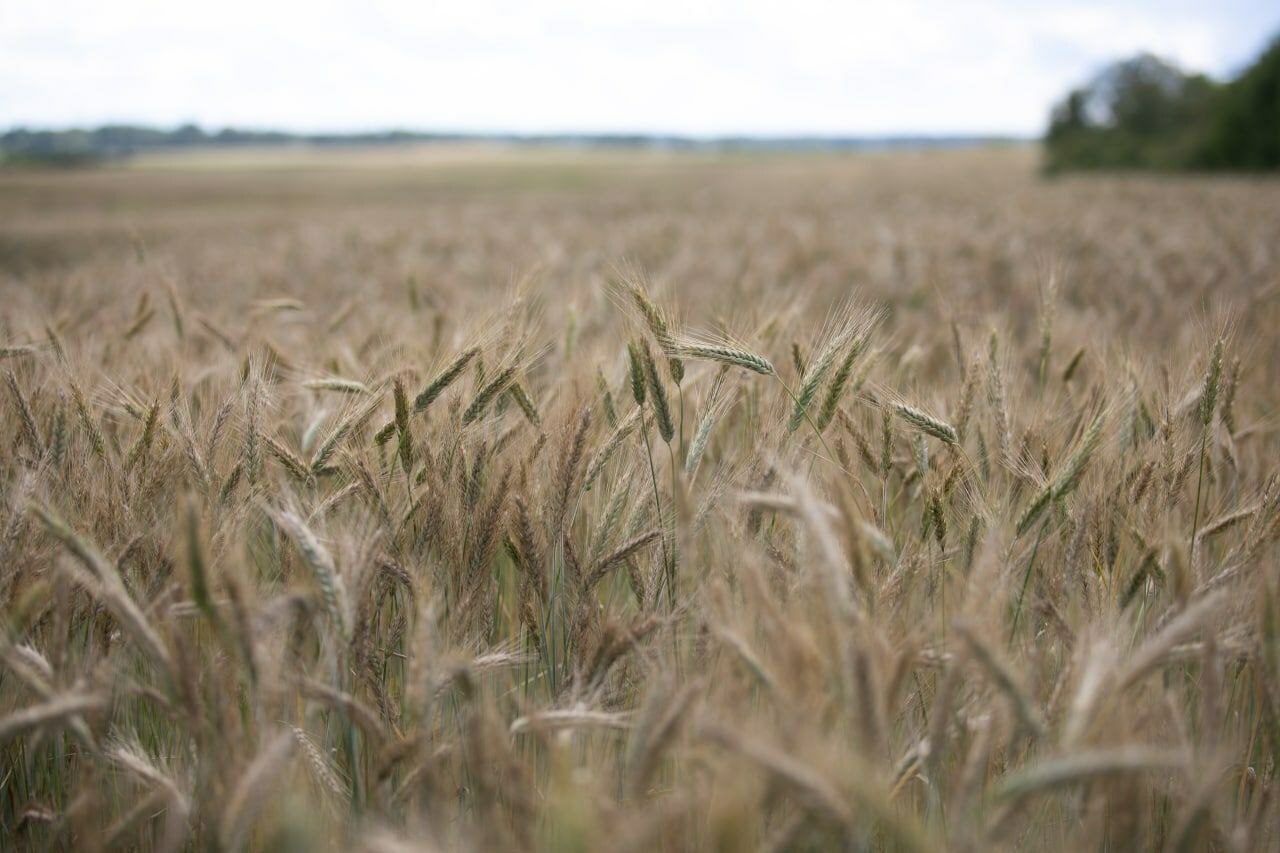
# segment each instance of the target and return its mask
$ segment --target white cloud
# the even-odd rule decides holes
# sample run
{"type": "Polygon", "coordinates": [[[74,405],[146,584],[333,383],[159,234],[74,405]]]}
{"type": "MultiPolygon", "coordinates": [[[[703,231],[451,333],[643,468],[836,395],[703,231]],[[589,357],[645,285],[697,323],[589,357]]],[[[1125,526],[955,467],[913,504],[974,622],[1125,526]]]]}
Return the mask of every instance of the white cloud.
{"type": "Polygon", "coordinates": [[[455,2],[228,0],[221,2],[47,0],[0,7],[0,125],[92,123],[109,120],[326,129],[400,127],[531,131],[589,130],[727,133],[1039,132],[1050,103],[1069,86],[1111,58],[1149,48],[1191,66],[1221,73],[1242,63],[1280,23],[1280,10],[1252,0],[1220,3],[1146,0],[1120,5],[1093,0],[1040,4],[1007,0],[865,2],[662,0],[632,4],[570,0],[554,3],[455,2]]]}

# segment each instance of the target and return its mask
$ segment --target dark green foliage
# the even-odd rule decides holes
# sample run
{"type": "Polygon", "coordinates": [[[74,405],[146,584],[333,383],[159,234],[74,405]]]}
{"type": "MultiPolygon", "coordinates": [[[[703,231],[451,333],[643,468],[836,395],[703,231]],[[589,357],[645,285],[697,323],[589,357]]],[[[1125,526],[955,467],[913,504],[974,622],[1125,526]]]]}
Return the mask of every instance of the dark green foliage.
{"type": "Polygon", "coordinates": [[[1260,170],[1280,167],[1280,39],[1234,82],[1219,84],[1200,74],[1188,73],[1148,53],[1109,66],[1083,87],[1072,91],[1054,107],[1046,135],[1046,169],[1049,173],[1076,170],[1163,170],[1208,169],[1260,170]]]}
{"type": "Polygon", "coordinates": [[[1280,169],[1280,37],[1277,37],[1260,59],[1235,81],[1225,88],[1218,100],[1218,106],[1201,152],[1201,165],[1211,168],[1230,168],[1250,170],[1280,169]]]}
{"type": "Polygon", "coordinates": [[[1188,74],[1154,56],[1146,54],[1111,65],[1081,89],[1074,90],[1054,108],[1046,138],[1048,172],[1077,169],[1178,169],[1190,165],[1195,159],[1217,95],[1217,86],[1202,75],[1188,74]]]}

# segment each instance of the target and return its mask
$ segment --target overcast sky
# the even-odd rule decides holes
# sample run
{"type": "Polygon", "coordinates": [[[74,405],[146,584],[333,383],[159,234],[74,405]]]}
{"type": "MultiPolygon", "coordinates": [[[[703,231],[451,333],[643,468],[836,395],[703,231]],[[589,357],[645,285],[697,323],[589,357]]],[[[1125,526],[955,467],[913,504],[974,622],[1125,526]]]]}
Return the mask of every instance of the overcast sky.
{"type": "Polygon", "coordinates": [[[1110,59],[1148,49],[1214,75],[1230,74],[1251,59],[1280,27],[1280,3],[1275,0],[1138,0],[1134,2],[1005,0],[846,2],[718,0],[642,0],[619,5],[603,0],[417,2],[393,0],[0,0],[0,127],[85,125],[113,121],[168,125],[184,122],[311,131],[402,128],[530,132],[597,131],[723,134],[1039,133],[1052,100],[1110,59]]]}

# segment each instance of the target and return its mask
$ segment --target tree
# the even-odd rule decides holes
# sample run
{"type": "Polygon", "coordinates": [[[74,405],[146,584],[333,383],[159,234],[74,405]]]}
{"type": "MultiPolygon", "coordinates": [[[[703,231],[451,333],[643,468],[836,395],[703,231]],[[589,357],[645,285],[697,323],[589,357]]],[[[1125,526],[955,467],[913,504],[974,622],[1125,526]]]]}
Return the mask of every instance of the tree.
{"type": "Polygon", "coordinates": [[[1217,84],[1202,75],[1183,72],[1173,64],[1146,53],[1109,66],[1083,87],[1073,90],[1053,108],[1046,136],[1047,168],[1050,172],[1077,169],[1210,169],[1255,171],[1280,169],[1280,36],[1250,67],[1228,84],[1217,84]]]}
{"type": "Polygon", "coordinates": [[[1046,137],[1050,171],[1086,168],[1178,168],[1186,165],[1200,147],[1203,130],[1212,111],[1217,87],[1203,75],[1185,73],[1174,64],[1147,53],[1108,66],[1086,85],[1069,93],[1054,109],[1046,137]]]}
{"type": "Polygon", "coordinates": [[[1280,168],[1280,37],[1276,37],[1266,52],[1241,76],[1226,87],[1202,148],[1198,164],[1210,168],[1260,170],[1280,168]]]}

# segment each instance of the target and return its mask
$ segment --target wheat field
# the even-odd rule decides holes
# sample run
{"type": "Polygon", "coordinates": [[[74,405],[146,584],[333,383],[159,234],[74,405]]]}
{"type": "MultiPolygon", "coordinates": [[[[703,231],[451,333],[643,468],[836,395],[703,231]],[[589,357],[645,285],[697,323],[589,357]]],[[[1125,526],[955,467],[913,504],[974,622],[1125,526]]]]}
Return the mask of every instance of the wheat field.
{"type": "Polygon", "coordinates": [[[839,156],[454,151],[417,157],[166,161],[98,171],[0,173],[0,628],[0,847],[63,850],[1275,850],[1280,843],[1280,478],[1280,182],[1248,179],[1038,179],[1033,148],[839,156]]]}

